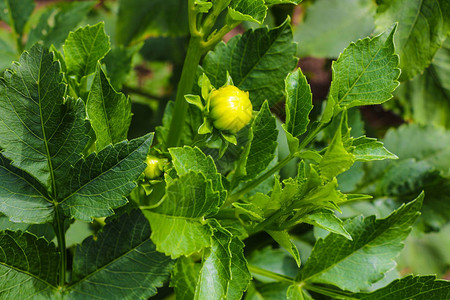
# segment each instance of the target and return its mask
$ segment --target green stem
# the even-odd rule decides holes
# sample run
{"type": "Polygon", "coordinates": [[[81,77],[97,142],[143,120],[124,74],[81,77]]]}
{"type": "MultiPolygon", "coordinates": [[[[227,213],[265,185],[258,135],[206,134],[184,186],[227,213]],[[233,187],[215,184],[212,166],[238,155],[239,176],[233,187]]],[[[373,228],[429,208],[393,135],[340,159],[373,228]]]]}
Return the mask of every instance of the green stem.
{"type": "Polygon", "coordinates": [[[294,278],[284,275],[280,274],[264,269],[252,265],[248,265],[248,268],[251,273],[261,275],[275,280],[281,282],[292,284],[295,282],[294,278]]]}
{"type": "Polygon", "coordinates": [[[350,293],[343,291],[337,291],[329,288],[318,286],[307,284],[305,284],[304,287],[307,290],[311,291],[327,296],[334,298],[341,299],[349,299],[347,300],[354,299],[358,299],[353,297],[352,296],[351,298],[350,293]]]}
{"type": "Polygon", "coordinates": [[[58,246],[60,254],[60,262],[59,267],[60,265],[59,278],[59,285],[64,287],[65,282],[67,267],[67,259],[65,233],[64,218],[62,212],[57,204],[55,204],[55,215],[54,228],[58,242],[58,246]]]}

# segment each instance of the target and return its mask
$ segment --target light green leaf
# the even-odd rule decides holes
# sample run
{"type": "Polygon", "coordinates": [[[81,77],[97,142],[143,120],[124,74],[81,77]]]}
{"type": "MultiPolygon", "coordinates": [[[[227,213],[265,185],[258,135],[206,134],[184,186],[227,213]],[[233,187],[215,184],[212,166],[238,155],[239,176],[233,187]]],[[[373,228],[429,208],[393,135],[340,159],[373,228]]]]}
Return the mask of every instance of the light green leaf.
{"type": "Polygon", "coordinates": [[[176,299],[183,300],[189,300],[194,299],[194,294],[197,280],[201,266],[200,264],[194,263],[192,259],[183,257],[183,256],[177,259],[171,278],[170,286],[175,288],[176,299]]]}
{"type": "Polygon", "coordinates": [[[26,44],[26,48],[30,48],[35,43],[39,41],[45,46],[49,48],[52,44],[56,47],[59,48],[67,37],[70,31],[74,29],[88,14],[89,11],[94,7],[97,2],[95,1],[75,1],[68,3],[58,3],[54,5],[47,6],[40,17],[37,25],[31,29],[26,44]],[[51,18],[52,22],[48,22],[51,18]]]}
{"type": "Polygon", "coordinates": [[[377,27],[380,31],[389,26],[394,22],[398,22],[398,29],[395,35],[395,44],[397,52],[400,56],[400,67],[402,71],[400,80],[405,81],[412,78],[423,71],[430,63],[435,53],[440,47],[448,34],[448,20],[450,16],[448,2],[445,0],[433,0],[429,1],[417,0],[383,0],[380,1],[375,20],[377,27]]]}
{"type": "MultiPolygon", "coordinates": [[[[374,18],[376,7],[376,2],[365,0],[347,0],[345,4],[338,0],[319,0],[307,6],[304,20],[296,28],[294,36],[294,40],[299,43],[298,52],[299,57],[310,56],[324,58],[336,58],[349,43],[368,36],[373,32],[374,27],[374,18]]],[[[386,26],[391,25],[394,21],[386,26]]]]}
{"type": "Polygon", "coordinates": [[[53,214],[54,210],[53,205],[49,199],[45,190],[35,179],[23,171],[12,166],[9,161],[0,154],[0,212],[4,213],[10,220],[15,222],[38,223],[44,223],[53,221],[53,214]]]}
{"type": "Polygon", "coordinates": [[[153,132],[140,138],[108,146],[98,153],[93,153],[84,159],[79,160],[70,172],[71,177],[64,190],[59,192],[60,205],[63,209],[66,215],[80,220],[91,221],[93,217],[105,217],[113,214],[112,208],[116,208],[122,206],[127,203],[126,197],[136,186],[136,181],[145,169],[146,165],[145,160],[153,139],[153,132]]]}
{"type": "Polygon", "coordinates": [[[98,62],[97,68],[87,101],[86,107],[88,118],[96,135],[96,141],[97,151],[101,150],[110,144],[115,144],[126,139],[128,130],[131,123],[131,100],[122,93],[117,93],[111,85],[98,62]]]}
{"type": "Polygon", "coordinates": [[[294,56],[296,51],[296,45],[292,39],[292,31],[288,21],[278,27],[270,30],[266,28],[262,28],[245,32],[242,36],[235,36],[226,44],[222,42],[217,45],[214,50],[208,53],[203,61],[202,67],[199,68],[198,74],[206,73],[213,86],[219,87],[225,84],[227,79],[227,71],[231,76],[235,86],[245,91],[248,91],[254,108],[258,109],[267,98],[269,104],[273,104],[280,100],[283,96],[282,91],[284,87],[284,79],[291,70],[296,66],[297,60],[294,56]]]}
{"type": "Polygon", "coordinates": [[[277,141],[278,131],[276,128],[276,120],[269,108],[268,102],[265,101],[256,117],[252,123],[249,135],[249,141],[245,147],[244,152],[239,163],[241,180],[249,180],[255,177],[267,168],[270,163],[275,157],[274,153],[278,144],[277,141]]]}
{"type": "Polygon", "coordinates": [[[29,233],[17,231],[15,232],[7,230],[8,231],[0,231],[0,272],[0,299],[23,299],[27,298],[48,299],[53,299],[57,298],[57,280],[59,256],[54,245],[49,243],[43,238],[38,239],[37,237],[29,233]]]}
{"type": "Polygon", "coordinates": [[[345,107],[349,108],[354,106],[380,104],[388,100],[392,97],[391,93],[399,84],[397,80],[400,74],[398,67],[398,56],[394,54],[393,36],[395,32],[395,26],[386,38],[386,33],[377,36],[371,39],[366,38],[350,44],[339,57],[337,61],[333,62],[332,69],[333,77],[330,89],[330,96],[339,107],[345,107]]]}
{"type": "Polygon", "coordinates": [[[313,300],[313,298],[300,286],[296,284],[289,286],[289,287],[287,291],[287,299],[290,300],[313,300]]]}
{"type": "Polygon", "coordinates": [[[324,239],[318,239],[308,260],[297,276],[298,282],[311,282],[337,285],[343,289],[355,292],[369,288],[373,282],[380,280],[386,272],[395,266],[395,258],[403,248],[403,241],[408,235],[419,214],[423,199],[423,193],[415,200],[403,206],[384,219],[376,220],[374,216],[363,219],[358,217],[346,222],[345,227],[354,240],[351,241],[342,236],[330,234],[324,239]],[[344,269],[346,276],[341,275],[344,269]]]}
{"type": "Polygon", "coordinates": [[[24,28],[27,22],[35,7],[35,4],[33,0],[22,0],[18,1],[14,0],[0,0],[0,19],[4,21],[11,26],[18,35],[22,36],[24,28]]]}
{"type": "Polygon", "coordinates": [[[104,57],[110,51],[110,45],[109,38],[106,34],[104,28],[104,23],[102,22],[95,25],[83,27],[69,34],[63,46],[68,75],[74,75],[78,80],[95,72],[98,61],[104,57]]]}
{"type": "Polygon", "coordinates": [[[293,242],[292,242],[288,232],[286,231],[277,231],[267,230],[266,232],[281,246],[285,249],[292,255],[296,262],[298,267],[300,267],[301,263],[300,256],[297,248],[293,242]]]}
{"type": "Polygon", "coordinates": [[[252,277],[248,269],[246,260],[243,252],[244,244],[239,238],[233,237],[230,244],[231,260],[231,281],[229,282],[227,294],[227,299],[232,300],[237,300],[242,299],[242,294],[246,291],[250,281],[252,277]]]}
{"type": "Polygon", "coordinates": [[[229,16],[234,20],[241,21],[249,21],[256,22],[262,24],[266,16],[267,12],[267,7],[264,2],[264,0],[232,0],[228,12],[229,16]]]}
{"type": "Polygon", "coordinates": [[[341,235],[345,237],[349,240],[353,240],[351,236],[344,227],[342,220],[335,216],[332,210],[319,210],[307,215],[306,217],[301,220],[304,222],[321,228],[330,232],[341,235]]]}
{"type": "Polygon", "coordinates": [[[70,299],[85,299],[87,294],[90,298],[104,299],[146,299],[156,294],[156,288],[161,287],[169,275],[173,262],[167,257],[156,251],[155,246],[150,239],[150,227],[148,222],[139,210],[134,210],[113,220],[105,226],[95,239],[91,236],[78,245],[75,254],[73,265],[73,275],[74,283],[67,287],[70,299]]]}
{"type": "Polygon", "coordinates": [[[388,151],[384,146],[382,142],[380,142],[373,138],[368,138],[363,136],[353,140],[352,146],[355,147],[352,153],[354,156],[356,161],[369,161],[374,160],[395,159],[399,159],[396,155],[388,151]]]}
{"type": "Polygon", "coordinates": [[[400,279],[395,280],[385,287],[369,293],[360,293],[351,295],[354,299],[375,300],[395,300],[412,299],[417,300],[440,299],[446,299],[450,297],[450,281],[439,280],[434,276],[415,276],[411,275],[400,279]]]}
{"type": "Polygon", "coordinates": [[[183,35],[188,33],[188,5],[187,1],[181,0],[154,0],[150,1],[134,0],[120,0],[116,28],[116,36],[118,43],[127,46],[136,40],[142,40],[147,36],[156,36],[163,35],[176,36],[183,35]]]}
{"type": "Polygon", "coordinates": [[[70,168],[80,157],[87,141],[85,134],[87,130],[85,116],[84,105],[82,101],[69,98],[64,102],[65,86],[62,82],[59,62],[55,61],[53,55],[48,50],[37,44],[28,52],[23,53],[18,64],[13,64],[11,69],[6,71],[4,81],[0,81],[0,134],[0,146],[3,150],[2,155],[11,160],[13,165],[27,172],[34,177],[54,195],[64,186],[63,182],[69,174],[70,168]]]}

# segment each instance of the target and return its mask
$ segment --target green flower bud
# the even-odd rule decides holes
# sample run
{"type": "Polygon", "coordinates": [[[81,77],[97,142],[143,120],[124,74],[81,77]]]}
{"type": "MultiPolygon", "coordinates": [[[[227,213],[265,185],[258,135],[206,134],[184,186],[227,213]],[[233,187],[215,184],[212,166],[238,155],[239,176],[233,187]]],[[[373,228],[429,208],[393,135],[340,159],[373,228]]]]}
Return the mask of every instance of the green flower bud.
{"type": "Polygon", "coordinates": [[[162,164],[158,158],[153,156],[147,156],[146,161],[147,166],[144,171],[145,176],[147,180],[152,180],[161,176],[162,172],[162,164]]]}

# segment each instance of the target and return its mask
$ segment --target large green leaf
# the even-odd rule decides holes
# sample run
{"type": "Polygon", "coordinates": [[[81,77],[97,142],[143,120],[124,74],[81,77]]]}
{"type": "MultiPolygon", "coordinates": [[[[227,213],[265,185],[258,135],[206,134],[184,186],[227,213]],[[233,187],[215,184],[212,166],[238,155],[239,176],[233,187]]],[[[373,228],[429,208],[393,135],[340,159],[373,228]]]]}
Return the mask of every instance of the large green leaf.
{"type": "Polygon", "coordinates": [[[54,245],[49,243],[43,238],[38,239],[37,237],[29,233],[17,231],[0,231],[0,299],[23,299],[27,298],[40,299],[49,299],[57,297],[57,279],[59,260],[59,256],[54,245]]]}
{"type": "Polygon", "coordinates": [[[371,39],[366,38],[350,44],[339,57],[337,61],[333,62],[332,69],[333,77],[330,89],[330,96],[338,106],[350,108],[354,106],[380,104],[388,100],[392,97],[391,93],[399,84],[397,80],[400,74],[398,67],[398,56],[394,54],[394,49],[393,38],[395,31],[395,26],[386,38],[385,33],[371,39]]]}
{"type": "Polygon", "coordinates": [[[145,160],[153,139],[153,133],[150,133],[145,136],[130,141],[126,141],[113,145],[108,146],[98,153],[93,153],[84,159],[80,159],[72,169],[70,179],[66,184],[64,189],[58,195],[58,199],[62,208],[67,216],[82,220],[91,221],[93,217],[105,217],[113,214],[112,208],[116,208],[127,203],[126,197],[136,186],[136,182],[146,167],[145,160]]]}
{"type": "Polygon", "coordinates": [[[374,18],[376,7],[375,2],[370,0],[348,0],[344,2],[337,0],[317,0],[307,7],[305,17],[295,30],[294,39],[299,43],[298,52],[299,56],[308,56],[330,58],[338,57],[340,53],[349,43],[365,37],[371,34],[374,28],[374,18]]]}
{"type": "Polygon", "coordinates": [[[95,239],[91,236],[78,245],[75,254],[73,265],[73,275],[74,282],[68,287],[69,299],[85,299],[88,294],[90,298],[103,299],[145,299],[157,293],[156,288],[160,287],[168,277],[173,264],[169,258],[156,251],[155,246],[150,239],[150,227],[148,222],[139,210],[134,210],[108,222],[95,239]]]}
{"type": "Polygon", "coordinates": [[[102,22],[92,26],[87,26],[80,28],[74,32],[70,32],[63,46],[67,71],[67,75],[74,75],[79,80],[83,77],[91,74],[95,72],[98,61],[104,57],[110,51],[110,45],[109,38],[106,34],[104,28],[104,23],[102,22]]]}
{"type": "Polygon", "coordinates": [[[430,63],[435,53],[440,47],[448,34],[450,13],[450,6],[446,0],[431,0],[427,1],[419,0],[383,0],[378,2],[380,2],[376,17],[376,24],[378,29],[382,30],[395,22],[398,22],[398,30],[395,36],[395,43],[397,51],[400,55],[401,81],[405,81],[412,78],[423,71],[430,63]]]}
{"type": "Polygon", "coordinates": [[[15,222],[38,223],[50,222],[53,218],[53,205],[49,199],[45,190],[35,179],[23,171],[12,166],[9,161],[0,154],[0,211],[9,217],[10,220],[15,222]]]}
{"type": "Polygon", "coordinates": [[[183,35],[188,33],[188,5],[187,1],[181,0],[155,0],[151,1],[143,0],[120,0],[118,15],[116,26],[116,37],[119,44],[128,45],[133,41],[142,38],[147,35],[183,35]]]}
{"type": "Polygon", "coordinates": [[[226,44],[222,42],[217,45],[213,51],[208,53],[204,59],[199,72],[207,75],[213,86],[219,87],[225,84],[227,80],[227,72],[231,75],[234,85],[245,91],[249,91],[251,101],[255,108],[259,108],[267,98],[270,105],[280,100],[283,96],[282,91],[284,87],[284,79],[287,75],[296,65],[297,60],[294,56],[296,51],[296,45],[292,39],[292,31],[288,21],[278,27],[270,30],[266,28],[262,28],[245,32],[242,36],[235,36],[226,44]]]}
{"type": "Polygon", "coordinates": [[[96,144],[98,152],[109,144],[115,144],[126,139],[128,130],[131,123],[131,100],[122,93],[117,93],[111,85],[98,62],[97,68],[87,101],[86,107],[88,118],[96,135],[96,144]]]}
{"type": "Polygon", "coordinates": [[[4,21],[12,27],[17,34],[21,36],[23,32],[24,27],[33,11],[35,6],[34,0],[23,0],[19,1],[11,0],[0,0],[0,19],[4,21]]]}
{"type": "Polygon", "coordinates": [[[10,70],[5,71],[5,80],[0,82],[0,146],[3,150],[2,155],[11,160],[13,165],[27,172],[34,177],[54,195],[62,188],[61,184],[68,175],[71,166],[79,159],[87,141],[85,136],[86,128],[84,105],[82,101],[69,98],[64,102],[65,87],[60,70],[60,64],[54,60],[53,54],[41,46],[37,44],[29,51],[23,53],[18,64],[13,64],[10,70]]]}
{"type": "Polygon", "coordinates": [[[369,288],[372,283],[381,279],[383,274],[395,266],[394,258],[398,255],[403,247],[403,241],[408,235],[419,214],[423,198],[423,193],[417,199],[393,212],[389,217],[377,221],[374,216],[364,219],[358,217],[346,222],[345,228],[353,238],[353,242],[340,235],[330,234],[324,239],[318,239],[308,260],[297,276],[297,281],[332,284],[349,291],[357,292],[362,289],[369,288]],[[343,270],[345,270],[345,276],[341,276],[343,270]]]}

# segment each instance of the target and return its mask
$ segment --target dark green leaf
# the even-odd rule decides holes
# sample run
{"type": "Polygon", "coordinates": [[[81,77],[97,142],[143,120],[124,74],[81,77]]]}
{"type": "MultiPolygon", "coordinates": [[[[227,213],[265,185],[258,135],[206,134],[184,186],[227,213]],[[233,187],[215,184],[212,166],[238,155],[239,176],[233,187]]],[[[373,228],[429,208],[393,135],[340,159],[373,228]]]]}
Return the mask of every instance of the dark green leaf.
{"type": "Polygon", "coordinates": [[[256,22],[262,24],[266,16],[267,12],[267,8],[263,0],[232,0],[228,12],[229,16],[233,19],[239,21],[249,21],[256,22]]]}
{"type": "Polygon", "coordinates": [[[103,299],[145,299],[156,294],[156,288],[160,287],[168,277],[174,261],[155,250],[155,246],[150,239],[150,227],[148,222],[139,210],[135,210],[130,213],[126,213],[107,224],[95,239],[91,236],[85,240],[76,249],[73,265],[73,278],[75,282],[68,287],[69,299],[85,299],[88,294],[90,298],[103,299]]]}
{"type": "Polygon", "coordinates": [[[399,84],[397,80],[400,74],[398,67],[398,56],[394,54],[393,36],[395,32],[395,26],[386,38],[386,33],[375,37],[371,39],[366,38],[350,44],[332,65],[333,78],[330,90],[330,97],[341,107],[345,107],[349,108],[354,106],[380,104],[388,100],[392,97],[391,93],[399,84]]]}
{"type": "Polygon", "coordinates": [[[4,21],[10,25],[19,36],[22,36],[24,27],[33,11],[35,6],[34,0],[22,0],[18,1],[14,0],[0,0],[0,19],[4,21]]]}
{"type": "Polygon", "coordinates": [[[374,216],[364,219],[358,217],[346,222],[345,228],[353,238],[353,242],[340,235],[330,234],[324,239],[319,239],[316,243],[310,257],[298,275],[297,281],[323,283],[336,285],[343,289],[355,292],[370,287],[372,283],[381,279],[383,274],[395,266],[394,258],[398,255],[403,247],[403,241],[408,235],[419,214],[423,198],[423,193],[417,199],[393,212],[389,217],[377,221],[374,216]],[[345,270],[345,276],[340,276],[342,270],[345,270]]]}
{"type": "Polygon", "coordinates": [[[116,208],[122,206],[127,203],[126,197],[136,186],[136,182],[146,167],[145,160],[153,139],[153,132],[140,138],[108,146],[98,153],[93,153],[84,159],[79,160],[75,165],[71,171],[70,181],[66,184],[65,189],[59,193],[60,204],[67,216],[86,221],[91,221],[93,217],[104,217],[113,214],[112,208],[116,208]]]}
{"type": "Polygon", "coordinates": [[[176,299],[183,300],[190,300],[194,299],[195,288],[201,265],[193,262],[192,259],[188,258],[181,256],[183,257],[178,258],[175,265],[171,278],[170,286],[175,288],[176,299]]]}
{"type": "Polygon", "coordinates": [[[101,150],[109,144],[115,144],[126,139],[128,130],[131,123],[131,100],[122,93],[117,93],[111,85],[98,62],[97,68],[87,102],[86,107],[88,118],[96,135],[96,141],[97,151],[101,150]]]}
{"type": "Polygon", "coordinates": [[[63,46],[68,75],[74,75],[78,80],[95,72],[98,61],[104,57],[110,51],[110,45],[109,38],[106,34],[104,28],[104,23],[102,22],[95,25],[83,27],[69,34],[63,46]]]}
{"type": "Polygon", "coordinates": [[[287,21],[279,27],[270,30],[263,28],[248,31],[241,36],[235,36],[226,44],[221,42],[215,47],[214,51],[208,53],[204,59],[198,74],[205,73],[215,87],[219,87],[225,84],[227,79],[227,72],[231,75],[234,85],[245,91],[249,91],[250,97],[254,108],[258,109],[267,98],[269,104],[273,104],[282,98],[282,91],[284,87],[284,79],[287,75],[296,65],[297,59],[294,57],[296,49],[296,45],[292,40],[292,29],[287,21]]]}
{"type": "Polygon", "coordinates": [[[78,160],[87,140],[85,134],[86,128],[84,105],[82,101],[69,98],[64,102],[65,86],[62,82],[62,77],[59,64],[48,50],[37,44],[28,52],[24,52],[18,64],[14,64],[11,69],[5,72],[5,82],[0,81],[0,142],[0,146],[3,150],[2,154],[7,158],[13,161],[13,165],[27,172],[34,177],[54,195],[62,188],[62,183],[70,171],[70,166],[78,160]]]}

